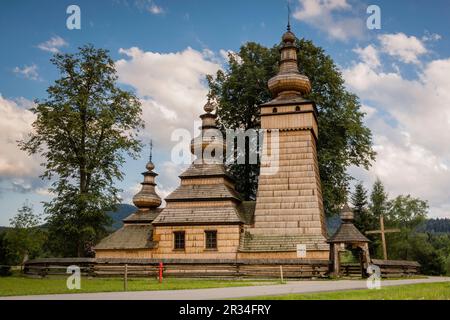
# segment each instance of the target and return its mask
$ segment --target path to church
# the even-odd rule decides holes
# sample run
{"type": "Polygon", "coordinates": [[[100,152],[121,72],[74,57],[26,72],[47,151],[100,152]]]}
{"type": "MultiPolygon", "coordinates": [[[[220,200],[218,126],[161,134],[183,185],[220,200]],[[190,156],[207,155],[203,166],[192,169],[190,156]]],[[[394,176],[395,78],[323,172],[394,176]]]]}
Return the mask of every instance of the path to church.
{"type": "MultiPolygon", "coordinates": [[[[239,287],[218,288],[208,289],[182,290],[158,291],[122,292],[96,293],[68,294],[43,295],[39,296],[10,297],[0,298],[1,299],[29,299],[33,300],[37,299],[44,300],[52,299],[63,300],[164,300],[206,300],[217,299],[238,298],[273,295],[281,295],[293,293],[310,293],[330,291],[338,291],[362,289],[367,289],[366,284],[364,280],[314,281],[305,280],[307,281],[291,281],[282,285],[274,285],[239,287]]],[[[389,286],[437,282],[450,282],[450,277],[431,277],[420,279],[392,280],[382,281],[382,286],[389,286]]]]}

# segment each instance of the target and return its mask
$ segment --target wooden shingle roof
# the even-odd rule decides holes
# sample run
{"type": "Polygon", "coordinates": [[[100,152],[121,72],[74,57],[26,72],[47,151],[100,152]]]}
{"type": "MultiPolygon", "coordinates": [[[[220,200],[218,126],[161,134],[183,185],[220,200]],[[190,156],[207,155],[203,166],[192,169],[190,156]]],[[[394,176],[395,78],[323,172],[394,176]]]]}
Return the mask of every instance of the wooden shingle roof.
{"type": "Polygon", "coordinates": [[[94,249],[97,250],[103,250],[126,249],[142,249],[153,248],[155,244],[152,240],[153,229],[151,224],[131,224],[124,226],[120,229],[103,239],[94,249]]]}
{"type": "Polygon", "coordinates": [[[172,201],[199,200],[229,199],[233,199],[240,200],[238,193],[233,189],[224,184],[207,184],[203,185],[181,185],[174,191],[168,196],[164,199],[168,202],[172,201]]]}
{"type": "Polygon", "coordinates": [[[193,163],[190,167],[179,176],[181,178],[195,177],[214,176],[224,176],[228,178],[230,178],[223,164],[197,164],[193,163]]]}
{"type": "Polygon", "coordinates": [[[345,222],[343,222],[336,232],[328,241],[330,243],[340,243],[363,242],[370,242],[370,240],[365,237],[354,225],[353,223],[345,222]]]}
{"type": "Polygon", "coordinates": [[[182,208],[165,208],[162,212],[153,222],[154,225],[178,225],[201,224],[236,224],[245,223],[244,219],[236,207],[232,206],[225,207],[204,207],[182,208]]]}
{"type": "Polygon", "coordinates": [[[137,223],[151,223],[159,214],[163,209],[161,208],[157,208],[155,209],[139,210],[130,215],[124,219],[123,220],[124,224],[137,223]]]}

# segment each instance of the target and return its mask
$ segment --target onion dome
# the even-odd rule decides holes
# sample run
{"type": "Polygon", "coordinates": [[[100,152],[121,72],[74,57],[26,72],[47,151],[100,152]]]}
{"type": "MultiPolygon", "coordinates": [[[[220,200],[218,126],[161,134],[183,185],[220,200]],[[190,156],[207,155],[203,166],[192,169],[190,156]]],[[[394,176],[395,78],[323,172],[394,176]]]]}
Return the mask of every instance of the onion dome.
{"type": "Polygon", "coordinates": [[[353,210],[349,207],[347,203],[346,202],[340,213],[340,217],[343,223],[351,223],[354,219],[354,215],[353,210]]]}
{"type": "Polygon", "coordinates": [[[283,34],[282,39],[283,43],[294,43],[296,38],[294,34],[289,30],[283,34]]]}
{"type": "Polygon", "coordinates": [[[217,115],[212,113],[214,111],[215,107],[209,99],[204,107],[205,113],[200,116],[202,122],[200,135],[191,141],[191,153],[197,156],[196,163],[205,161],[218,163],[223,161],[223,157],[225,153],[226,147],[221,131],[218,129],[216,121],[217,115]]]}
{"type": "Polygon", "coordinates": [[[133,204],[141,210],[158,208],[161,204],[161,199],[155,190],[156,185],[155,178],[158,174],[153,171],[155,167],[152,161],[152,143],[150,143],[150,156],[149,161],[146,166],[147,171],[142,173],[144,177],[144,181],[141,183],[142,187],[140,191],[133,197],[133,204]]]}
{"type": "Polygon", "coordinates": [[[299,73],[297,62],[297,55],[298,49],[295,44],[295,34],[290,31],[290,25],[288,25],[288,31],[283,34],[282,39],[282,44],[280,49],[281,57],[278,75],[271,78],[268,82],[268,87],[274,98],[281,96],[303,95],[308,94],[311,90],[311,85],[310,83],[309,78],[299,73]]]}

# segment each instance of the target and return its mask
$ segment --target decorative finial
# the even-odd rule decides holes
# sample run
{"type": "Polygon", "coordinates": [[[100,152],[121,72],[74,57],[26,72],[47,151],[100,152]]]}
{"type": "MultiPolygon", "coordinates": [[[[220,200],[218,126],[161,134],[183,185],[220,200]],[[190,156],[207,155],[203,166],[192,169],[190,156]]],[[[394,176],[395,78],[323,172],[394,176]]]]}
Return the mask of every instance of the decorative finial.
{"type": "Polygon", "coordinates": [[[215,109],[214,105],[211,102],[209,98],[208,99],[208,100],[204,107],[205,112],[210,113],[215,109]]]}
{"type": "Polygon", "coordinates": [[[288,17],[287,31],[291,31],[290,20],[290,2],[291,1],[287,0],[288,17]]]}
{"type": "Polygon", "coordinates": [[[150,143],[149,145],[150,149],[149,158],[149,162],[152,162],[152,154],[153,144],[152,139],[150,139],[150,143]]]}
{"type": "Polygon", "coordinates": [[[340,217],[343,222],[349,222],[353,221],[354,217],[354,213],[352,209],[350,207],[346,201],[342,209],[341,210],[340,217]]]}
{"type": "Polygon", "coordinates": [[[152,161],[152,155],[153,143],[150,139],[149,148],[150,153],[149,156],[149,161],[146,165],[147,171],[142,173],[144,177],[144,181],[141,183],[142,187],[140,191],[133,197],[133,202],[137,208],[138,207],[140,211],[149,209],[153,209],[159,207],[161,203],[161,199],[155,190],[156,185],[155,178],[158,174],[152,171],[155,167],[152,161]]]}

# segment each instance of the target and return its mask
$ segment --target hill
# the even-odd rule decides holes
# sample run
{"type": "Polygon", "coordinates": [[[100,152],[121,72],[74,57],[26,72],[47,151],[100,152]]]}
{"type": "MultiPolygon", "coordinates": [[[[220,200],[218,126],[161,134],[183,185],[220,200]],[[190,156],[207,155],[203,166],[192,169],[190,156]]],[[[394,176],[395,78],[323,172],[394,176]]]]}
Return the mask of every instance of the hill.
{"type": "Polygon", "coordinates": [[[7,231],[7,230],[11,228],[9,227],[0,226],[0,233],[7,231]]]}
{"type": "MultiPolygon", "coordinates": [[[[110,231],[114,231],[122,227],[124,225],[123,224],[122,220],[138,209],[135,206],[127,204],[119,204],[116,210],[115,211],[107,212],[107,214],[112,220],[112,227],[111,225],[110,231]]],[[[0,233],[4,232],[11,228],[4,226],[0,226],[0,233]]],[[[42,224],[41,228],[46,228],[46,224],[42,224]]]]}
{"type": "Polygon", "coordinates": [[[339,216],[340,215],[332,215],[334,216],[327,217],[326,220],[328,235],[330,236],[334,234],[337,230],[341,224],[341,220],[339,216]]]}
{"type": "MultiPolygon", "coordinates": [[[[450,233],[450,218],[438,218],[436,219],[427,219],[423,224],[418,227],[416,231],[420,232],[439,233],[450,233]]],[[[111,228],[111,232],[121,228],[123,224],[122,220],[138,209],[134,206],[129,204],[118,204],[116,211],[107,212],[107,215],[113,220],[111,228]]],[[[334,234],[341,223],[339,216],[337,215],[331,217],[327,217],[327,226],[328,234],[330,235],[334,234]]],[[[0,226],[0,233],[6,231],[10,227],[0,226]]]]}
{"type": "Polygon", "coordinates": [[[438,233],[450,233],[450,219],[448,218],[438,218],[436,219],[428,219],[421,225],[417,228],[418,233],[419,232],[438,233]]]}
{"type": "Polygon", "coordinates": [[[113,221],[111,228],[111,231],[115,231],[123,226],[123,224],[122,220],[137,210],[135,206],[127,204],[119,204],[116,210],[111,212],[107,212],[107,214],[113,221]]]}

